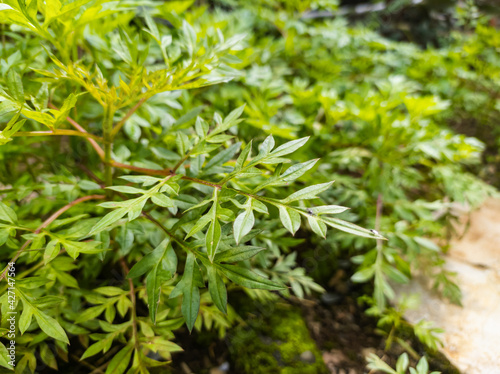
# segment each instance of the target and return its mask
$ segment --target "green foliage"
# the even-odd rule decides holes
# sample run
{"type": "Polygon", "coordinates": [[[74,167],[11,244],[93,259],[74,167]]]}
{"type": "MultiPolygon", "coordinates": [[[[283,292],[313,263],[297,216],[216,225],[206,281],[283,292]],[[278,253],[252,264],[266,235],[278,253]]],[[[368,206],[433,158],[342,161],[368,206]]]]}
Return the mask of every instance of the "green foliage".
{"type": "MultiPolygon", "coordinates": [[[[442,125],[463,108],[473,116],[487,103],[488,114],[499,109],[486,96],[471,103],[471,85],[483,76],[495,76],[497,31],[479,23],[474,36],[458,37],[448,50],[421,50],[414,46],[392,42],[363,27],[349,27],[343,18],[305,18],[308,11],[336,10],[336,1],[214,1],[214,8],[192,5],[193,1],[37,1],[9,0],[0,5],[2,36],[0,68],[0,184],[0,242],[3,279],[11,262],[16,262],[16,310],[19,316],[18,372],[35,372],[38,359],[54,369],[76,351],[91,366],[106,354],[108,373],[145,373],[168,364],[172,353],[183,349],[172,341],[185,324],[190,332],[215,329],[221,336],[241,318],[231,305],[231,292],[243,289],[253,300],[272,301],[274,294],[303,296],[324,290],[298,263],[297,246],[304,243],[348,251],[359,268],[351,279],[356,282],[373,282],[372,313],[395,325],[388,302],[395,302],[391,282],[407,282],[416,271],[433,277],[436,289],[457,303],[460,293],[448,273],[442,271],[442,250],[433,239],[442,239],[456,203],[478,204],[495,190],[464,170],[479,161],[484,145],[477,139],[456,134],[442,125]],[[458,47],[466,46],[474,57],[464,60],[458,47]],[[477,64],[488,61],[483,71],[477,64]],[[446,66],[444,74],[435,64],[446,66]]],[[[1,283],[1,327],[7,326],[7,283],[1,283]]],[[[433,328],[423,324],[414,331],[429,345],[435,343],[433,328]]],[[[0,365],[6,367],[4,346],[0,344],[0,365]]]]}
{"type": "MultiPolygon", "coordinates": [[[[185,12],[189,2],[166,3],[85,1],[70,2],[48,1],[44,3],[20,0],[3,4],[0,10],[4,26],[0,99],[2,126],[0,154],[3,160],[1,181],[4,186],[0,207],[2,259],[16,264],[5,266],[1,278],[16,266],[15,309],[20,313],[17,370],[34,373],[38,358],[55,369],[60,358],[67,361],[69,340],[84,348],[80,358],[94,364],[95,357],[110,353],[106,373],[147,372],[152,368],[165,365],[180,347],[171,341],[184,322],[189,330],[217,329],[221,335],[239,318],[229,303],[228,291],[241,288],[288,293],[287,284],[298,296],[323,289],[296,266],[294,254],[282,262],[266,261],[267,221],[280,222],[273,245],[279,252],[300,241],[288,238],[286,232],[295,234],[307,219],[314,231],[324,237],[328,227],[373,239],[383,239],[379,234],[331,216],[348,208],[322,204],[320,196],[332,185],[332,181],[308,186],[288,187],[314,167],[317,159],[294,164],[288,157],[305,146],[309,137],[286,141],[270,136],[256,143],[237,134],[244,118],[244,104],[222,117],[212,106],[192,105],[187,91],[229,81],[239,74],[236,54],[244,46],[242,33],[225,34],[219,29],[195,22],[202,9],[185,12]],[[55,340],[57,359],[47,343],[55,340]]],[[[0,300],[3,325],[7,320],[9,305],[4,286],[0,300]]]]}
{"type": "Polygon", "coordinates": [[[409,366],[409,359],[407,353],[403,353],[399,358],[396,364],[396,368],[395,370],[392,368],[377,356],[371,353],[367,358],[368,362],[367,368],[372,370],[376,370],[384,373],[395,374],[403,374],[408,373],[408,368],[410,374],[439,374],[440,372],[432,371],[434,372],[429,372],[429,366],[426,358],[422,357],[418,363],[415,368],[409,366]]]}

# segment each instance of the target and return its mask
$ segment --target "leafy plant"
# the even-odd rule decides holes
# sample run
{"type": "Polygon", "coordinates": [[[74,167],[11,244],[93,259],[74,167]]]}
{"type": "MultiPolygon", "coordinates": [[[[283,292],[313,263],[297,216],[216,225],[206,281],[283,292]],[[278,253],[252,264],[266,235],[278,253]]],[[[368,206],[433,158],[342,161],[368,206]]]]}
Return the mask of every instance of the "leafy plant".
{"type": "MultiPolygon", "coordinates": [[[[174,332],[185,323],[189,329],[216,328],[221,334],[239,318],[228,302],[228,290],[242,288],[288,293],[287,283],[298,296],[322,289],[297,266],[291,254],[279,264],[253,260],[264,250],[266,215],[282,223],[277,238],[286,241],[286,231],[294,235],[306,220],[313,232],[325,238],[328,227],[372,239],[382,239],[381,235],[334,217],[348,208],[321,203],[320,195],[332,186],[332,181],[295,188],[287,187],[315,166],[317,159],[294,163],[287,157],[307,144],[308,136],[285,142],[270,135],[258,142],[236,137],[245,107],[241,106],[222,117],[214,108],[191,106],[186,91],[225,82],[237,75],[235,51],[242,49],[244,36],[237,33],[227,38],[219,29],[194,26],[188,21],[201,10],[183,14],[189,2],[171,3],[83,1],[64,3],[54,0],[43,3],[20,0],[1,4],[2,21],[10,27],[4,31],[0,114],[7,123],[2,130],[0,152],[4,158],[0,209],[2,258],[8,262],[0,276],[2,280],[16,263],[15,309],[19,314],[19,346],[16,370],[35,372],[38,358],[52,369],[68,359],[70,339],[86,347],[80,359],[93,366],[95,355],[106,357],[106,373],[143,372],[165,364],[180,347],[172,341],[174,332]],[[124,285],[121,273],[128,279],[124,285]]],[[[2,323],[6,325],[9,307],[5,282],[1,292],[2,323]]],[[[10,369],[3,344],[1,365],[10,369]]]]}
{"type": "MultiPolygon", "coordinates": [[[[410,374],[428,374],[429,372],[429,366],[426,358],[422,357],[418,363],[415,368],[409,366],[409,359],[407,353],[403,353],[399,358],[396,364],[396,368],[395,370],[392,368],[377,356],[373,354],[370,354],[367,359],[368,363],[367,368],[369,369],[392,374],[404,374],[408,372],[408,368],[410,374]]],[[[433,370],[430,374],[436,374],[441,373],[433,370]]]]}

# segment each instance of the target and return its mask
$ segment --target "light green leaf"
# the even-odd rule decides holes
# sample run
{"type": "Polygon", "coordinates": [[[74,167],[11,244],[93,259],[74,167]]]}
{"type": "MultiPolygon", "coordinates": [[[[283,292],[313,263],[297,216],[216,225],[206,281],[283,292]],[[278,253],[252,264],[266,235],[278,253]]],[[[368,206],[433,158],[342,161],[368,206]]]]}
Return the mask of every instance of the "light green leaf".
{"type": "Polygon", "coordinates": [[[294,210],[280,205],[278,205],[279,211],[280,219],[284,226],[293,236],[300,227],[301,221],[300,214],[294,210]]]}
{"type": "Polygon", "coordinates": [[[2,202],[0,202],[0,220],[2,220],[11,223],[15,223],[17,222],[17,218],[16,214],[13,209],[12,209],[8,206],[2,202]]]}
{"type": "Polygon", "coordinates": [[[47,245],[44,252],[44,263],[47,264],[51,261],[59,254],[60,250],[60,244],[58,239],[52,239],[47,245]]]}
{"type": "Polygon", "coordinates": [[[249,207],[245,211],[238,215],[233,225],[234,237],[237,245],[243,237],[250,232],[254,225],[255,221],[253,211],[251,205],[251,198],[249,198],[249,207]]]}
{"type": "Polygon", "coordinates": [[[334,182],[328,182],[326,183],[309,186],[296,192],[292,194],[282,201],[284,203],[288,203],[299,200],[304,200],[313,199],[317,198],[317,195],[323,192],[329,188],[334,182]]]}
{"type": "Polygon", "coordinates": [[[318,220],[316,217],[312,216],[308,216],[307,218],[310,226],[313,231],[314,232],[318,235],[324,238],[326,237],[327,227],[323,222],[318,220]]]}
{"type": "Polygon", "coordinates": [[[300,148],[308,141],[309,137],[305,137],[300,139],[299,139],[288,142],[282,145],[277,148],[272,152],[268,155],[274,157],[272,158],[277,158],[291,153],[300,148]]]}
{"type": "MultiPolygon", "coordinates": [[[[0,366],[4,367],[10,370],[13,370],[13,366],[9,364],[10,360],[9,355],[9,353],[3,343],[0,342],[0,366]]],[[[2,5],[4,5],[5,4],[0,4],[0,6],[2,5]]],[[[1,7],[0,8],[0,10],[2,10],[1,7]]]]}
{"type": "Polygon", "coordinates": [[[36,320],[43,332],[44,332],[49,336],[57,340],[59,340],[67,344],[69,344],[68,338],[64,330],[59,323],[53,318],[47,315],[38,309],[34,309],[34,315],[36,320]]]}
{"type": "Polygon", "coordinates": [[[105,229],[120,219],[126,214],[127,214],[128,210],[127,208],[121,208],[113,211],[104,216],[100,221],[96,223],[89,233],[89,235],[93,235],[105,229]]]}
{"type": "Polygon", "coordinates": [[[174,204],[172,200],[168,197],[161,193],[156,193],[151,196],[151,199],[153,203],[159,206],[168,208],[170,207],[174,207],[174,204]]]}

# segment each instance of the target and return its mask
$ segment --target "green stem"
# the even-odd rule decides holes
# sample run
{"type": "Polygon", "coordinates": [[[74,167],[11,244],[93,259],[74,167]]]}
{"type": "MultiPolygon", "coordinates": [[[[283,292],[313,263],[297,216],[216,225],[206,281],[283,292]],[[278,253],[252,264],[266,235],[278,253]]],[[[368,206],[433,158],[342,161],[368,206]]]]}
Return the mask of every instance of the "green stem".
{"type": "Polygon", "coordinates": [[[112,104],[108,104],[105,108],[104,112],[103,129],[104,148],[105,176],[104,180],[107,186],[111,186],[113,182],[112,181],[112,161],[111,154],[113,137],[112,139],[113,121],[114,110],[112,104]]]}

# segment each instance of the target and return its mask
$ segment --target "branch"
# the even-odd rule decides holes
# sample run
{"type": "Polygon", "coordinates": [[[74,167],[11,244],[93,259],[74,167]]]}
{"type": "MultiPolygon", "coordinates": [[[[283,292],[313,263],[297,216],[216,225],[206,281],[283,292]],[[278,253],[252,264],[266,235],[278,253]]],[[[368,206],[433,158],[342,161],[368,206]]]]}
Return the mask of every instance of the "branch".
{"type": "MultiPolygon", "coordinates": [[[[95,140],[90,138],[87,138],[87,139],[94,149],[95,149],[99,156],[101,160],[104,160],[104,152],[103,150],[95,140]]],[[[84,128],[71,118],[69,116],[65,118],[72,126],[76,128],[79,132],[83,133],[88,134],[88,133],[84,128]]],[[[49,107],[50,107],[56,110],[60,110],[57,107],[50,103],[49,102],[49,107]]]]}
{"type": "Polygon", "coordinates": [[[141,105],[148,99],[144,97],[137,102],[126,114],[115,126],[111,132],[111,138],[114,138],[116,135],[121,129],[127,120],[131,117],[133,113],[138,110],[141,105]]]}
{"type": "Polygon", "coordinates": [[[65,135],[74,136],[78,136],[96,140],[99,141],[103,141],[102,138],[92,134],[86,132],[82,132],[73,130],[59,129],[61,130],[47,131],[43,131],[21,132],[17,132],[11,136],[17,137],[24,136],[22,137],[45,136],[61,136],[65,135]]]}
{"type": "Polygon", "coordinates": [[[116,162],[112,160],[111,165],[116,168],[131,170],[150,175],[169,176],[176,174],[167,169],[161,170],[144,168],[122,163],[116,162]]]}
{"type": "MultiPolygon", "coordinates": [[[[139,343],[137,329],[136,303],[135,289],[133,284],[133,280],[129,278],[128,280],[129,286],[129,290],[132,306],[131,315],[132,319],[133,335],[134,341],[134,345],[138,350],[139,343]]],[[[120,263],[124,272],[126,277],[130,270],[129,269],[123,257],[120,258],[120,263]]]]}
{"type": "MultiPolygon", "coordinates": [[[[44,221],[35,231],[34,234],[39,234],[43,229],[47,227],[61,215],[72,207],[81,203],[90,200],[103,199],[106,197],[103,195],[89,195],[77,199],[61,208],[44,221]]],[[[23,245],[16,253],[9,263],[13,263],[16,261],[32,241],[33,240],[27,240],[23,245]]],[[[0,276],[0,281],[4,279],[11,265],[8,264],[0,276]]]]}

